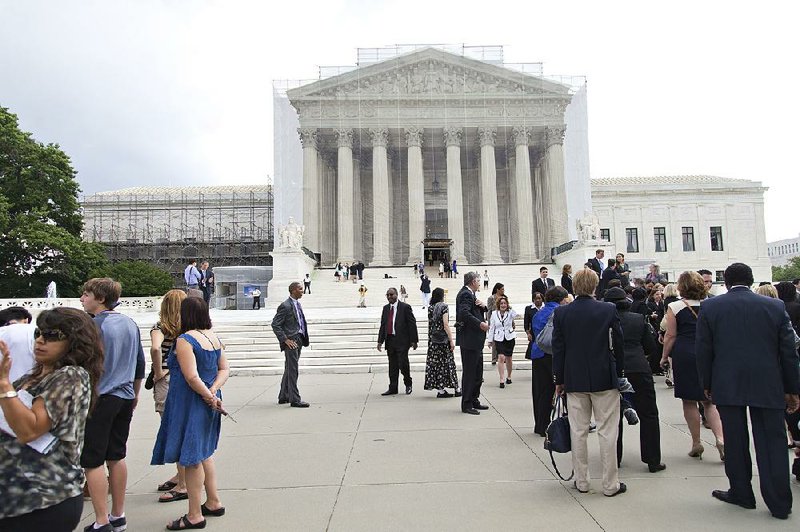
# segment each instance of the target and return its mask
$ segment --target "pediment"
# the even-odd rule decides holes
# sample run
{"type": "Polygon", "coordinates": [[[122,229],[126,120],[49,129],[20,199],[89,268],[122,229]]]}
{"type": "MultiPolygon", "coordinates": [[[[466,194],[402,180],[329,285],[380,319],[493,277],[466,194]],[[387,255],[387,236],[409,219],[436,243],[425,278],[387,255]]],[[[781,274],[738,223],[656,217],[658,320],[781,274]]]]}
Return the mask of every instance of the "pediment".
{"type": "Polygon", "coordinates": [[[383,98],[411,97],[484,96],[498,97],[538,95],[546,97],[570,98],[569,86],[496,65],[454,54],[434,48],[424,48],[389,60],[361,67],[349,72],[290,90],[288,94],[290,101],[354,97],[383,98]]]}

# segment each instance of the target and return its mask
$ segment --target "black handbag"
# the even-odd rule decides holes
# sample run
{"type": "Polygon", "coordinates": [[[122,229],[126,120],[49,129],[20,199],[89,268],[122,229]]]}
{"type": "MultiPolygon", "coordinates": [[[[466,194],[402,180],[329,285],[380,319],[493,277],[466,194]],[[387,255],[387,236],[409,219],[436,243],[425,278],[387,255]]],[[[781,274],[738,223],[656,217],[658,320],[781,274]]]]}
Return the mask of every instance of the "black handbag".
{"type": "Polygon", "coordinates": [[[574,476],[574,469],[568,479],[564,478],[561,474],[555,462],[553,453],[566,453],[571,451],[571,443],[570,426],[567,412],[566,401],[564,397],[559,395],[555,399],[555,403],[551,415],[551,421],[546,430],[546,435],[544,444],[544,448],[549,452],[552,464],[558,477],[564,481],[570,481],[574,476]]]}
{"type": "Polygon", "coordinates": [[[144,385],[145,389],[149,390],[154,388],[154,372],[151,368],[151,370],[146,379],[144,385]]]}

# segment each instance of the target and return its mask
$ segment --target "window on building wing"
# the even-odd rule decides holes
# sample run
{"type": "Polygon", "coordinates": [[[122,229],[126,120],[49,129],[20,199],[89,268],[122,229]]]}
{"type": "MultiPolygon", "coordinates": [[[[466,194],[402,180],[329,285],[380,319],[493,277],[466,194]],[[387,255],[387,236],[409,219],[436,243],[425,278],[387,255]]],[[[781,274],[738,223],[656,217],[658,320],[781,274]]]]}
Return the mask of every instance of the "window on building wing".
{"type": "Polygon", "coordinates": [[[696,251],[695,250],[694,230],[693,227],[682,227],[682,239],[683,251],[688,252],[696,251]]]}
{"type": "Polygon", "coordinates": [[[627,253],[639,253],[638,232],[638,228],[626,228],[626,241],[627,245],[626,250],[627,253]]]}
{"type": "Polygon", "coordinates": [[[711,226],[710,229],[710,233],[711,251],[723,251],[723,245],[722,226],[711,226]]]}
{"type": "Polygon", "coordinates": [[[667,248],[666,227],[655,227],[654,232],[655,252],[667,252],[667,248]]]}

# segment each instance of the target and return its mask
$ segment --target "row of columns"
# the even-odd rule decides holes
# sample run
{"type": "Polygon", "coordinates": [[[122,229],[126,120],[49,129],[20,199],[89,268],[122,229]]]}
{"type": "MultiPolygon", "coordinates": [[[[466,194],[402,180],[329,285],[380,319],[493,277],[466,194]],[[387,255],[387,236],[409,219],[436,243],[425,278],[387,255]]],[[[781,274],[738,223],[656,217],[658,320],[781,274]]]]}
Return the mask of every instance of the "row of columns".
{"type": "MultiPolygon", "coordinates": [[[[547,127],[545,131],[546,149],[541,168],[534,177],[535,195],[532,185],[529,149],[532,127],[514,127],[512,133],[515,145],[515,166],[510,178],[513,201],[511,209],[517,222],[515,230],[515,262],[533,262],[552,245],[568,241],[568,217],[564,176],[563,145],[564,127],[547,127]],[[535,223],[542,228],[548,242],[537,242],[535,223]]],[[[345,263],[356,260],[353,215],[361,207],[353,192],[360,189],[359,176],[354,173],[353,146],[353,128],[334,129],[338,146],[337,169],[336,214],[337,261],[345,263]]],[[[373,259],[370,265],[383,266],[392,265],[390,214],[391,192],[387,151],[388,128],[373,128],[368,131],[372,140],[373,238],[373,259]]],[[[479,177],[482,209],[481,228],[483,234],[480,257],[483,263],[500,263],[498,205],[496,189],[497,177],[495,155],[496,127],[478,128],[481,159],[479,177]]],[[[420,260],[418,243],[425,239],[425,209],[422,150],[423,128],[411,126],[404,130],[408,148],[408,227],[410,250],[409,264],[420,260]]],[[[467,264],[465,253],[461,163],[462,128],[444,128],[444,138],[447,156],[447,198],[448,232],[453,242],[450,254],[461,264],[467,264]]],[[[303,150],[303,219],[306,226],[305,246],[315,251],[320,249],[320,179],[318,163],[318,133],[316,129],[301,128],[299,132],[303,150]]]]}

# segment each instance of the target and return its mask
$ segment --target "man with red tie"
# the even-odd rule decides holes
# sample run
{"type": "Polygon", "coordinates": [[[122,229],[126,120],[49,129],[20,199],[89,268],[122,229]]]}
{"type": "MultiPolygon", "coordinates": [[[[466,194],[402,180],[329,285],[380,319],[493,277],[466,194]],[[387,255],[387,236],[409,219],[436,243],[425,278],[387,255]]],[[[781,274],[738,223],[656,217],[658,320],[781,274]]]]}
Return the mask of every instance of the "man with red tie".
{"type": "Polygon", "coordinates": [[[407,396],[412,393],[412,382],[409,365],[408,352],[410,347],[416,350],[418,343],[418,332],[414,315],[411,306],[398,300],[398,291],[394,288],[388,288],[386,295],[388,304],[383,307],[381,321],[378,335],[377,350],[381,351],[385,342],[389,365],[389,389],[381,395],[386,396],[398,394],[398,387],[399,373],[402,372],[407,396]]]}

